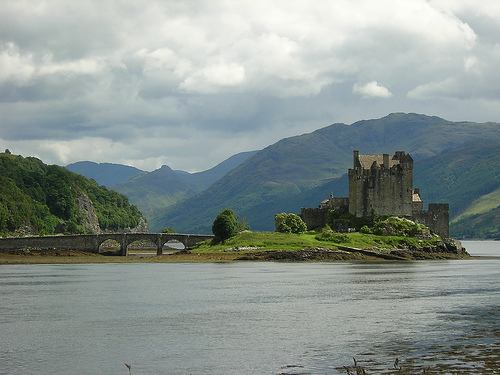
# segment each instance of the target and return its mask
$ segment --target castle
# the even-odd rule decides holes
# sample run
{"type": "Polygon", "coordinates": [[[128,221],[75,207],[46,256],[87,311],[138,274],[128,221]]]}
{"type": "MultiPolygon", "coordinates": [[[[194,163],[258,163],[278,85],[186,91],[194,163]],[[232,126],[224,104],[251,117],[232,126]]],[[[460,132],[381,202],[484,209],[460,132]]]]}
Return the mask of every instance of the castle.
{"type": "Polygon", "coordinates": [[[429,204],[427,211],[423,209],[423,203],[418,188],[413,189],[413,159],[403,151],[397,151],[392,157],[388,154],[380,155],[360,155],[358,150],[354,150],[354,159],[353,168],[348,170],[349,190],[349,198],[336,198],[331,194],[330,198],[325,200],[316,208],[301,208],[301,216],[309,229],[326,226],[328,211],[333,210],[340,212],[348,212],[357,217],[364,217],[374,215],[404,217],[427,226],[433,232],[444,238],[449,238],[449,204],[429,204]]]}

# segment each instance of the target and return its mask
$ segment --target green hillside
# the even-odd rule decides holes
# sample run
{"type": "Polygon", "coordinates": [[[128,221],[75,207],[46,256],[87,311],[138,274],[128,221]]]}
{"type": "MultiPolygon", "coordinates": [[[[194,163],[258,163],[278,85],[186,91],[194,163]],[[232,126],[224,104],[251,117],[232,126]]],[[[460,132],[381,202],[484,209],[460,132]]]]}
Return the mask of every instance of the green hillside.
{"type": "Polygon", "coordinates": [[[55,165],[47,165],[38,159],[31,157],[25,158],[8,153],[0,153],[0,234],[5,235],[23,232],[28,228],[28,234],[53,234],[60,220],[65,222],[66,231],[72,233],[83,233],[85,229],[84,222],[92,208],[87,205],[78,206],[77,201],[91,202],[101,230],[115,230],[126,227],[135,227],[139,222],[142,216],[135,206],[131,206],[127,198],[123,195],[100,186],[94,181],[55,165]]]}
{"type": "Polygon", "coordinates": [[[450,236],[458,238],[470,238],[493,239],[500,239],[500,205],[497,205],[497,207],[483,213],[470,215],[452,223],[450,227],[450,236]]]}
{"type": "Polygon", "coordinates": [[[453,219],[451,222],[455,223],[472,215],[480,215],[492,210],[493,208],[497,208],[500,204],[500,187],[494,191],[479,198],[474,201],[467,207],[465,211],[453,219]]]}
{"type": "Polygon", "coordinates": [[[249,151],[247,152],[242,152],[234,155],[213,167],[207,170],[199,172],[191,173],[180,171],[175,171],[179,177],[186,183],[188,187],[196,193],[198,193],[206,189],[221,178],[230,171],[237,167],[250,157],[257,153],[257,151],[249,151]]]}
{"type": "Polygon", "coordinates": [[[152,216],[154,211],[162,210],[175,203],[186,199],[204,190],[222,177],[229,171],[238,166],[256,152],[252,151],[234,155],[216,166],[206,171],[194,173],[190,173],[181,171],[174,171],[169,167],[165,165],[155,171],[142,173],[127,181],[113,186],[111,188],[127,196],[134,205],[135,205],[148,217],[152,216]]]}
{"type": "MultiPolygon", "coordinates": [[[[231,208],[239,216],[245,215],[251,228],[272,230],[275,210],[271,216],[274,203],[279,201],[280,207],[290,207],[286,201],[295,201],[298,206],[290,212],[297,212],[301,206],[308,206],[311,201],[301,200],[298,195],[310,189],[321,186],[334,178],[343,175],[352,165],[352,151],[356,149],[365,154],[393,153],[397,150],[403,150],[410,154],[417,161],[438,155],[445,150],[455,148],[470,140],[479,139],[500,139],[500,125],[495,123],[485,123],[451,122],[439,118],[422,115],[397,113],[375,120],[360,121],[351,125],[335,124],[308,134],[284,139],[266,148],[247,160],[205,191],[183,202],[159,211],[154,211],[149,224],[156,230],[165,226],[171,226],[177,230],[209,233],[211,224],[216,215],[224,208],[231,208]]],[[[457,214],[478,197],[471,190],[471,195],[464,205],[460,199],[451,202],[453,213],[457,214]]],[[[439,203],[455,196],[438,193],[426,192],[424,200],[439,203]]],[[[322,199],[328,198],[330,191],[325,191],[324,195],[314,206],[318,205],[322,199]]],[[[490,180],[490,174],[483,174],[481,180],[490,180]]],[[[449,167],[460,170],[460,163],[449,167]]],[[[483,194],[487,193],[486,181],[483,194]]],[[[343,195],[334,191],[335,196],[343,195]]],[[[462,183],[471,185],[470,181],[462,183]]]]}
{"type": "MultiPolygon", "coordinates": [[[[421,194],[424,202],[433,203],[450,203],[450,220],[466,211],[468,207],[481,197],[489,194],[500,188],[500,139],[482,139],[467,142],[457,148],[446,150],[435,157],[416,162],[414,166],[414,186],[421,188],[421,194]]],[[[484,210],[497,207],[491,206],[484,210]]]]}
{"type": "Polygon", "coordinates": [[[159,169],[152,172],[141,174],[125,182],[112,186],[112,189],[117,191],[127,196],[134,205],[138,206],[147,217],[156,209],[162,209],[191,196],[195,195],[195,193],[178,174],[169,167],[164,165],[159,169]]]}

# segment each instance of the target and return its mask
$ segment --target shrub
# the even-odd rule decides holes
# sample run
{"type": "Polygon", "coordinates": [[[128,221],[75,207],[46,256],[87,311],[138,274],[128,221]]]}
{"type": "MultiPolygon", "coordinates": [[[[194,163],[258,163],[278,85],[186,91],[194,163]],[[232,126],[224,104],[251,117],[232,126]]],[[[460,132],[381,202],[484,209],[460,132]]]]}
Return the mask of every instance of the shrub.
{"type": "Polygon", "coordinates": [[[429,229],[423,225],[419,224],[407,219],[398,217],[390,217],[376,223],[373,228],[373,233],[378,235],[407,236],[412,236],[421,235],[429,229]]]}
{"type": "Polygon", "coordinates": [[[238,231],[239,226],[236,217],[231,209],[225,209],[217,216],[213,223],[212,227],[212,231],[215,237],[213,243],[223,243],[228,239],[236,235],[238,231]]]}
{"type": "Polygon", "coordinates": [[[349,237],[347,234],[334,231],[327,225],[323,228],[322,232],[315,236],[316,239],[320,241],[326,241],[338,243],[349,243],[350,241],[349,237]]]}
{"type": "Polygon", "coordinates": [[[364,225],[364,226],[360,228],[360,232],[366,234],[371,234],[372,232],[370,228],[366,225],[364,225]]]}
{"type": "Polygon", "coordinates": [[[301,233],[307,231],[307,226],[303,220],[297,215],[292,213],[288,214],[282,213],[275,215],[275,226],[277,232],[286,233],[301,233]]]}

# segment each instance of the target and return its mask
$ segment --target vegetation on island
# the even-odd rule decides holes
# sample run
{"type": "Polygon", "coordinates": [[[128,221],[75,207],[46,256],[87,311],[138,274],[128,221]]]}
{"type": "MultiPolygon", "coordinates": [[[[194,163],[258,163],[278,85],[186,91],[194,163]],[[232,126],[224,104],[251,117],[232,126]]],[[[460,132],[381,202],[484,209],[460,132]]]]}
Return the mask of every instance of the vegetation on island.
{"type": "Polygon", "coordinates": [[[238,233],[244,230],[248,230],[249,226],[246,224],[245,219],[238,223],[238,218],[231,209],[224,209],[216,218],[213,223],[212,227],[212,231],[214,235],[214,239],[212,241],[213,244],[226,243],[224,242],[233,237],[238,233]]]}
{"type": "Polygon", "coordinates": [[[306,231],[307,227],[305,223],[300,216],[292,213],[286,214],[288,213],[283,213],[275,215],[275,221],[276,231],[283,233],[301,233],[306,231]]]}
{"type": "Polygon", "coordinates": [[[85,233],[83,222],[85,213],[76,203],[76,198],[83,195],[89,198],[93,205],[98,220],[98,224],[101,230],[116,230],[120,228],[137,226],[142,216],[136,206],[131,205],[125,196],[98,185],[96,181],[91,180],[56,165],[47,165],[37,158],[14,155],[7,151],[0,154],[0,234],[4,236],[19,233],[20,227],[29,227],[30,231],[40,235],[53,234],[61,220],[65,223],[65,229],[67,233],[85,233]]]}
{"type": "Polygon", "coordinates": [[[436,235],[432,235],[429,228],[404,218],[371,216],[367,218],[357,219],[351,216],[352,223],[358,230],[340,232],[332,229],[329,224],[334,225],[339,217],[345,219],[345,214],[340,216],[332,210],[329,223],[322,228],[307,231],[304,223],[298,215],[284,213],[276,215],[277,232],[252,232],[239,226],[232,210],[226,209],[219,214],[214,222],[213,228],[216,239],[198,244],[194,251],[199,254],[239,254],[244,256],[238,259],[305,260],[309,259],[324,260],[371,259],[379,258],[386,259],[441,259],[466,257],[468,254],[448,243],[436,235]],[[264,253],[273,255],[264,258],[259,257],[264,253]],[[349,253],[356,254],[354,258],[349,256],[349,253]],[[293,252],[302,254],[294,257],[293,252]]]}

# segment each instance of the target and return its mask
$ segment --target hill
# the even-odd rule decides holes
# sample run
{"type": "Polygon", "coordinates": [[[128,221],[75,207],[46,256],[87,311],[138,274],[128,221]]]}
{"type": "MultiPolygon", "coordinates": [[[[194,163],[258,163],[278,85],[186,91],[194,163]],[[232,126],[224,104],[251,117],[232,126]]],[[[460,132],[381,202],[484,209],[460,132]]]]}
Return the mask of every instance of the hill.
{"type": "Polygon", "coordinates": [[[185,180],[181,177],[169,167],[165,165],[158,169],[152,172],[141,174],[125,182],[112,186],[112,189],[121,193],[127,196],[133,204],[137,205],[146,216],[150,216],[154,209],[162,209],[196,194],[196,192],[189,187],[185,180]]]}
{"type": "Polygon", "coordinates": [[[416,168],[414,176],[415,185],[426,186],[425,191],[421,191],[424,200],[450,203],[450,235],[455,237],[490,238],[500,238],[500,140],[495,139],[469,141],[454,149],[447,150],[438,156],[416,163],[416,168]],[[427,181],[432,181],[431,185],[427,181]]]}
{"type": "Polygon", "coordinates": [[[113,231],[135,227],[141,222],[142,215],[135,206],[131,206],[127,198],[123,195],[100,186],[94,181],[55,165],[47,165],[38,159],[31,157],[24,158],[7,152],[0,154],[0,231],[1,235],[20,234],[52,234],[56,232],[81,233],[86,232],[113,231]]]}
{"type": "Polygon", "coordinates": [[[182,171],[175,171],[178,175],[187,185],[191,189],[196,193],[198,193],[206,189],[230,171],[237,167],[250,157],[257,153],[257,151],[250,151],[239,153],[234,155],[212,168],[202,172],[190,173],[182,171]]]}
{"type": "Polygon", "coordinates": [[[125,165],[109,163],[98,163],[87,161],[80,161],[66,166],[65,168],[71,171],[82,175],[90,179],[93,179],[101,185],[108,187],[128,180],[140,174],[145,172],[133,167],[125,165]]]}
{"type": "MultiPolygon", "coordinates": [[[[154,211],[162,210],[175,203],[186,199],[204,190],[221,178],[228,172],[236,167],[257,152],[253,151],[236,154],[209,170],[195,173],[190,173],[182,171],[175,171],[165,165],[154,171],[140,174],[133,178],[125,182],[111,186],[111,188],[127,196],[133,204],[137,205],[142,212],[148,217],[152,216],[154,211]]],[[[158,231],[163,228],[157,228],[158,231]]]]}
{"type": "MultiPolygon", "coordinates": [[[[420,191],[424,202],[450,203],[450,218],[452,219],[464,213],[476,200],[493,192],[500,188],[500,138],[472,140],[463,144],[456,148],[446,150],[437,156],[414,163],[414,187],[422,187],[420,191]]],[[[489,205],[484,211],[497,207],[489,205]]]]}
{"type": "MultiPolygon", "coordinates": [[[[285,211],[296,212],[303,206],[316,206],[322,200],[328,197],[331,190],[337,196],[346,196],[330,188],[337,185],[333,178],[342,176],[352,165],[352,149],[359,149],[361,153],[370,154],[393,153],[397,150],[403,150],[412,155],[416,162],[441,154],[445,150],[452,150],[468,141],[476,139],[500,139],[500,125],[496,123],[451,122],[440,118],[416,114],[395,113],[380,119],[359,121],[351,125],[334,124],[311,133],[284,139],[258,152],[207,189],[193,197],[162,210],[154,211],[149,222],[153,230],[169,225],[177,230],[204,233],[210,233],[211,224],[218,213],[225,208],[231,208],[239,216],[245,215],[251,228],[255,230],[272,230],[274,214],[283,211],[277,208],[290,208],[293,202],[294,208],[285,211]],[[311,205],[313,198],[318,197],[321,191],[322,199],[311,205]],[[319,187],[315,194],[307,191],[319,187]]],[[[425,199],[437,203],[446,199],[446,194],[435,197],[429,192],[425,199]]],[[[428,179],[420,187],[423,193],[430,184],[428,179]]],[[[451,164],[450,168],[460,168],[451,164]]]]}

